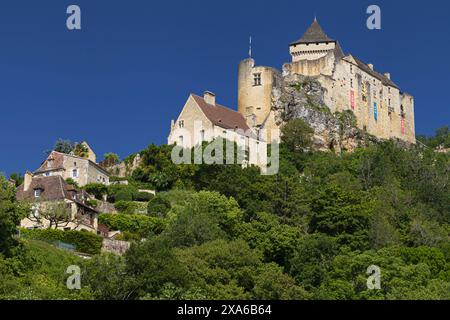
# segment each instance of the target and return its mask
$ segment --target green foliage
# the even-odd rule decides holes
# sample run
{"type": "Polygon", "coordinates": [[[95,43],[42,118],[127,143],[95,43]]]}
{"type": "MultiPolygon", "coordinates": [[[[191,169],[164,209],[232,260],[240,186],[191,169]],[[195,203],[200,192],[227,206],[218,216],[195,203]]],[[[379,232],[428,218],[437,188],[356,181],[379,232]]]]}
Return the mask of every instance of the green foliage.
{"type": "Polygon", "coordinates": [[[146,192],[139,192],[134,195],[134,201],[143,202],[147,202],[154,198],[154,195],[150,193],[146,192]]]}
{"type": "Polygon", "coordinates": [[[96,254],[100,253],[102,246],[102,238],[93,233],[85,231],[76,231],[74,230],[64,231],[52,229],[35,229],[31,230],[25,229],[21,229],[21,235],[23,238],[30,239],[47,241],[52,242],[59,241],[70,244],[75,245],[77,251],[89,254],[96,254]]]}
{"type": "Polygon", "coordinates": [[[89,151],[87,146],[82,143],[78,143],[74,145],[73,151],[74,155],[83,158],[88,158],[89,154],[89,151]]]}
{"type": "Polygon", "coordinates": [[[111,230],[119,230],[123,232],[127,231],[128,232],[139,235],[140,237],[145,238],[154,234],[160,234],[164,229],[166,225],[165,221],[159,218],[155,217],[150,217],[146,215],[113,214],[101,214],[99,217],[99,222],[107,226],[111,230]]]}
{"type": "Polygon", "coordinates": [[[77,182],[73,179],[72,178],[68,178],[64,181],[66,181],[66,183],[76,188],[79,188],[79,186],[77,182]]]}
{"type": "Polygon", "coordinates": [[[447,125],[436,130],[435,135],[430,137],[429,137],[422,135],[418,136],[417,139],[418,140],[427,146],[431,148],[436,148],[440,146],[444,147],[445,148],[450,148],[450,129],[448,125],[447,125]]]}
{"type": "Polygon", "coordinates": [[[300,119],[296,119],[290,121],[284,125],[281,131],[282,135],[282,141],[290,151],[295,152],[302,152],[309,149],[312,144],[312,139],[314,131],[306,122],[300,119]]]}
{"type": "Polygon", "coordinates": [[[16,187],[20,186],[23,182],[24,181],[24,177],[19,173],[13,173],[11,174],[9,179],[14,181],[16,187]]]}
{"type": "Polygon", "coordinates": [[[138,189],[134,186],[132,185],[128,185],[114,184],[116,185],[112,185],[108,186],[108,200],[112,202],[121,201],[133,201],[135,197],[136,197],[138,193],[138,189]]]}
{"type": "Polygon", "coordinates": [[[111,153],[108,153],[104,154],[104,160],[102,161],[102,165],[106,167],[109,167],[117,164],[120,162],[120,158],[117,154],[113,153],[109,152],[111,153]]]}
{"type": "Polygon", "coordinates": [[[69,265],[77,265],[82,266],[84,260],[70,253],[43,242],[32,240],[27,240],[20,249],[16,251],[13,257],[5,259],[0,256],[0,300],[65,300],[80,299],[85,300],[92,299],[90,288],[83,285],[81,290],[69,290],[66,286],[66,281],[69,274],[65,273],[69,265]]]}
{"type": "Polygon", "coordinates": [[[3,176],[0,175],[0,253],[10,257],[12,251],[17,244],[17,242],[13,237],[16,232],[16,225],[18,225],[20,221],[27,213],[28,209],[26,206],[16,203],[15,198],[14,189],[3,176]]]}
{"type": "Polygon", "coordinates": [[[138,209],[138,207],[136,203],[131,201],[117,201],[114,205],[115,209],[119,212],[125,214],[135,214],[138,209]]]}
{"type": "Polygon", "coordinates": [[[152,238],[140,244],[133,244],[126,254],[126,271],[131,281],[130,285],[133,289],[129,296],[135,297],[144,296],[148,294],[154,296],[158,296],[163,293],[163,287],[170,284],[176,287],[183,288],[187,286],[188,282],[187,268],[180,263],[172,248],[165,242],[158,238],[152,238]]]}
{"type": "Polygon", "coordinates": [[[165,231],[164,235],[173,246],[182,247],[187,247],[197,245],[217,239],[226,238],[230,239],[237,234],[237,225],[242,218],[242,214],[236,201],[232,198],[228,198],[215,192],[202,191],[192,196],[192,200],[180,211],[165,231]]]}
{"type": "Polygon", "coordinates": [[[170,211],[171,207],[171,205],[169,201],[162,197],[158,195],[154,197],[148,202],[148,204],[147,211],[149,215],[159,217],[165,217],[168,212],[170,211]]]}
{"type": "Polygon", "coordinates": [[[75,144],[69,140],[59,139],[58,139],[55,144],[53,148],[53,150],[61,153],[68,154],[72,152],[75,146],[75,144]]]}
{"type": "Polygon", "coordinates": [[[107,195],[108,193],[108,187],[103,184],[99,183],[92,183],[85,185],[83,188],[86,192],[92,195],[98,200],[103,200],[104,195],[107,195]]]}

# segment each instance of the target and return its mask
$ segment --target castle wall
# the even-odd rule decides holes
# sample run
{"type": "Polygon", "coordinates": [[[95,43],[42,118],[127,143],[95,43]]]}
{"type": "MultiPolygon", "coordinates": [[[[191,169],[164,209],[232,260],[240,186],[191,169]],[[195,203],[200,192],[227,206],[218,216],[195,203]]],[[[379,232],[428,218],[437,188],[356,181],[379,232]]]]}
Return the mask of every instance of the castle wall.
{"type": "Polygon", "coordinates": [[[275,84],[276,86],[276,80],[280,73],[280,72],[270,67],[255,66],[255,61],[251,58],[242,61],[239,65],[238,72],[238,110],[246,119],[248,124],[252,127],[261,126],[271,109],[272,89],[275,84]],[[260,82],[255,83],[255,78],[258,74],[260,78],[260,82]]]}
{"type": "Polygon", "coordinates": [[[319,59],[324,57],[335,49],[336,44],[333,41],[328,43],[319,43],[299,44],[291,45],[289,49],[294,63],[299,61],[306,60],[310,61],[319,59]]]}

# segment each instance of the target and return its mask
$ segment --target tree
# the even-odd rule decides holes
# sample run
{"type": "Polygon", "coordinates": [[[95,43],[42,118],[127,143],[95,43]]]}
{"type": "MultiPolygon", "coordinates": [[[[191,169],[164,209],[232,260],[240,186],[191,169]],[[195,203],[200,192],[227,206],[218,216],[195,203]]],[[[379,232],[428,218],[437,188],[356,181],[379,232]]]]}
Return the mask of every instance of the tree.
{"type": "Polygon", "coordinates": [[[309,149],[312,145],[312,139],[314,131],[306,122],[301,119],[295,119],[290,121],[283,126],[281,130],[281,140],[291,152],[303,152],[309,149]]]}
{"type": "Polygon", "coordinates": [[[24,179],[24,177],[19,173],[12,173],[10,176],[10,180],[13,180],[15,182],[15,186],[17,187],[21,185],[23,183],[24,179]]]}
{"type": "Polygon", "coordinates": [[[69,140],[59,139],[58,139],[55,144],[53,150],[61,153],[68,154],[72,152],[75,146],[75,144],[69,140]]]}
{"type": "Polygon", "coordinates": [[[33,205],[29,219],[34,222],[40,225],[45,225],[44,222],[48,223],[47,229],[54,229],[65,228],[71,223],[79,225],[81,221],[81,215],[77,213],[78,214],[73,215],[72,212],[71,204],[67,203],[64,201],[54,201],[52,202],[38,202],[33,205]]]}
{"type": "Polygon", "coordinates": [[[16,232],[16,227],[20,221],[26,214],[27,210],[26,206],[20,205],[15,201],[14,189],[4,177],[0,175],[0,253],[4,254],[7,256],[11,255],[12,250],[17,245],[17,241],[13,238],[16,232]]]}
{"type": "Polygon", "coordinates": [[[88,158],[89,154],[89,152],[88,148],[85,144],[81,143],[78,143],[74,146],[73,151],[74,155],[83,158],[88,158]]]}
{"type": "Polygon", "coordinates": [[[120,161],[120,157],[116,154],[111,152],[109,153],[104,154],[104,159],[102,163],[103,166],[106,167],[110,167],[115,165],[119,163],[120,161]]]}
{"type": "Polygon", "coordinates": [[[148,205],[147,210],[149,215],[159,217],[165,217],[170,210],[171,208],[171,204],[168,200],[158,195],[154,197],[148,202],[148,205]]]}
{"type": "Polygon", "coordinates": [[[201,244],[210,241],[223,238],[230,239],[237,234],[237,226],[242,217],[241,211],[236,201],[232,198],[228,198],[215,192],[202,191],[194,195],[189,203],[177,213],[177,217],[172,222],[164,232],[165,236],[173,246],[182,247],[188,247],[201,244]]]}
{"type": "Polygon", "coordinates": [[[173,249],[161,238],[156,237],[139,244],[133,244],[127,252],[125,256],[126,262],[126,272],[132,280],[131,287],[131,293],[127,295],[131,298],[135,298],[149,294],[153,296],[159,296],[162,292],[163,287],[168,284],[172,284],[176,287],[183,288],[187,287],[189,283],[186,267],[182,264],[174,253],[173,249]]]}

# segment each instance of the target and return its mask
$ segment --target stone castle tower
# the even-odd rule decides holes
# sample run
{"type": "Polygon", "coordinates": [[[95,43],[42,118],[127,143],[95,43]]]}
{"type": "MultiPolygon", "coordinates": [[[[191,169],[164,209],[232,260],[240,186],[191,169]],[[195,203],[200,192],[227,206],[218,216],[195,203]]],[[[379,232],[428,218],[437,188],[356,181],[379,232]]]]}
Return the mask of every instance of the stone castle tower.
{"type": "Polygon", "coordinates": [[[287,78],[291,79],[300,76],[310,77],[320,82],[324,90],[324,101],[332,113],[352,110],[356,117],[358,127],[375,136],[384,139],[397,138],[406,142],[415,143],[414,107],[414,100],[411,95],[401,92],[399,87],[392,81],[389,73],[382,74],[374,70],[373,64],[367,64],[350,54],[344,54],[338,41],[328,38],[316,19],[301,38],[288,46],[292,61],[283,65],[282,71],[269,67],[255,65],[255,61],[251,58],[241,61],[238,68],[238,110],[246,119],[249,125],[256,130],[278,128],[280,123],[275,121],[274,100],[278,98],[275,89],[280,87],[287,78]]]}

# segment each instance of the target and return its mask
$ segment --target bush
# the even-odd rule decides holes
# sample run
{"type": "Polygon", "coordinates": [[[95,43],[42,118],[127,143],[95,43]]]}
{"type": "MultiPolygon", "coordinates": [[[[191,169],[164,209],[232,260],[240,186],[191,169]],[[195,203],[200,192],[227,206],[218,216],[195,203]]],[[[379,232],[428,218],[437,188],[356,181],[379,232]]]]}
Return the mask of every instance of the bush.
{"type": "Polygon", "coordinates": [[[151,234],[160,234],[164,230],[166,225],[165,221],[160,218],[143,215],[112,214],[101,214],[99,217],[99,222],[107,226],[111,230],[119,230],[123,232],[128,232],[136,234],[142,237],[147,237],[151,234]]]}
{"type": "Polygon", "coordinates": [[[156,196],[148,202],[148,214],[152,216],[163,217],[170,211],[171,207],[171,205],[169,201],[161,197],[157,196],[156,196]]]}
{"type": "Polygon", "coordinates": [[[120,213],[127,214],[134,214],[137,209],[137,205],[134,202],[130,201],[119,201],[115,203],[114,206],[120,213]]]}
{"type": "Polygon", "coordinates": [[[154,196],[153,194],[146,192],[138,192],[134,197],[134,201],[145,202],[147,202],[151,200],[154,196]]]}
{"type": "Polygon", "coordinates": [[[125,201],[133,201],[133,200],[136,194],[137,196],[138,191],[136,187],[129,185],[110,185],[108,188],[108,199],[110,202],[125,201]]]}
{"type": "Polygon", "coordinates": [[[94,195],[96,199],[101,200],[103,199],[103,196],[108,194],[108,190],[107,186],[104,185],[99,183],[92,183],[85,186],[84,185],[84,190],[90,194],[94,195]]]}
{"type": "Polygon", "coordinates": [[[76,231],[74,230],[66,231],[51,229],[37,229],[31,230],[25,229],[21,229],[21,233],[24,238],[47,241],[53,242],[55,241],[59,241],[71,244],[76,246],[77,251],[89,254],[99,254],[101,251],[103,238],[93,233],[85,231],[76,231]]]}

